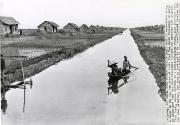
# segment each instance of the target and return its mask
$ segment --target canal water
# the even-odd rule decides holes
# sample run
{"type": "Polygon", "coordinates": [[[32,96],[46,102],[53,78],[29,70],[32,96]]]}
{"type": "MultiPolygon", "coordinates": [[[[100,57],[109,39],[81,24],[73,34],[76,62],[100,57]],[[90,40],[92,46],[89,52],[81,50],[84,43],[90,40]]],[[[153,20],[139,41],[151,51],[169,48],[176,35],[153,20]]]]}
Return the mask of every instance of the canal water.
{"type": "MultiPolygon", "coordinates": [[[[68,60],[64,60],[57,64],[32,77],[34,85],[32,89],[26,89],[26,104],[25,113],[22,113],[23,103],[23,90],[10,90],[6,96],[8,103],[7,114],[2,116],[2,125],[61,125],[134,125],[165,125],[165,104],[158,94],[158,89],[153,76],[150,72],[147,65],[143,60],[133,39],[130,34],[130,30],[126,30],[122,35],[117,35],[83,52],[68,60]],[[111,71],[107,67],[107,59],[108,59],[114,62],[118,62],[118,66],[122,67],[123,55],[127,56],[132,65],[140,68],[133,72],[128,80],[128,83],[118,88],[119,92],[117,94],[113,94],[108,95],[107,88],[108,82],[107,84],[108,79],[107,72],[111,71]]],[[[118,83],[120,85],[124,82],[120,80],[118,83]]]]}

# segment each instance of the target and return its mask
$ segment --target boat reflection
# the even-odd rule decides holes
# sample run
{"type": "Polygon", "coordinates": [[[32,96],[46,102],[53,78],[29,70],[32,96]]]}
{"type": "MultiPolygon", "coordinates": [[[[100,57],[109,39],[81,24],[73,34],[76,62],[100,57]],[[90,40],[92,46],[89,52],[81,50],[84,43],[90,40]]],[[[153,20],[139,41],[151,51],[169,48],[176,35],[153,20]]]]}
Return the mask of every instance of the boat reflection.
{"type": "Polygon", "coordinates": [[[118,77],[109,77],[108,84],[108,96],[111,92],[112,93],[116,94],[120,91],[117,89],[128,83],[129,76],[124,76],[120,78],[118,77]],[[123,83],[119,85],[118,84],[119,80],[123,80],[123,83]]]}

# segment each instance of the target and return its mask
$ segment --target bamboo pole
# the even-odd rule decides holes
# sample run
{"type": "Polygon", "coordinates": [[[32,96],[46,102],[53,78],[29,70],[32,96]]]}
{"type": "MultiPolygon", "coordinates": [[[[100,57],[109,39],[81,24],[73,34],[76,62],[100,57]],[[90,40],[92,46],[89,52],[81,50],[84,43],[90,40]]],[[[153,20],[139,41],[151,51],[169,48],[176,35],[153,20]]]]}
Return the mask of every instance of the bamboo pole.
{"type": "Polygon", "coordinates": [[[24,85],[23,83],[24,87],[24,99],[23,108],[23,112],[25,112],[25,100],[26,102],[25,97],[25,91],[26,93],[25,88],[26,90],[25,85],[25,79],[24,75],[23,62],[21,60],[21,67],[22,71],[23,81],[24,85]]]}

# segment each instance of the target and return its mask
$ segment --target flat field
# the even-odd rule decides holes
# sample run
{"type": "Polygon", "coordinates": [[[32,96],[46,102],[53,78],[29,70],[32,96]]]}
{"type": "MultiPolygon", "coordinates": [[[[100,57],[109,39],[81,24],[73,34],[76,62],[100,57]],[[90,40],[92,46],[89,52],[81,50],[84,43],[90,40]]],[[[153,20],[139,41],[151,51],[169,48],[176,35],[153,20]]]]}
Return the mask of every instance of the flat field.
{"type": "Polygon", "coordinates": [[[164,33],[162,32],[163,33],[148,31],[144,31],[135,29],[131,29],[131,34],[133,37],[138,47],[141,54],[141,55],[145,61],[149,66],[150,71],[151,71],[155,78],[158,86],[160,89],[159,88],[159,93],[163,100],[165,101],[166,99],[166,91],[165,74],[165,46],[164,33]]]}
{"type": "Polygon", "coordinates": [[[22,36],[13,38],[5,38],[1,39],[1,54],[3,54],[6,64],[5,75],[8,75],[10,78],[9,82],[13,82],[22,79],[22,75],[20,70],[21,66],[20,61],[23,61],[23,67],[26,67],[25,72],[25,77],[28,77],[37,73],[56,63],[65,58],[67,58],[71,57],[76,54],[76,53],[81,52],[90,47],[105,40],[110,38],[115,35],[120,33],[121,32],[126,29],[121,29],[119,30],[114,30],[106,32],[89,34],[79,32],[73,33],[46,33],[36,32],[30,33],[33,31],[29,30],[25,32],[27,33],[22,36]],[[26,57],[28,58],[23,58],[26,57]]]}

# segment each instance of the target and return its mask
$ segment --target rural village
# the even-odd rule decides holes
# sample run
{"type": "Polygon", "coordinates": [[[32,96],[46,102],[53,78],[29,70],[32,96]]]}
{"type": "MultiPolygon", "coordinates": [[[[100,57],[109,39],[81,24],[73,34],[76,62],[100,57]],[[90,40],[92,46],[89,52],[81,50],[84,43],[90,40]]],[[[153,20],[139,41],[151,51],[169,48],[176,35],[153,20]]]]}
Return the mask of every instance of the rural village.
{"type": "MultiPolygon", "coordinates": [[[[1,57],[3,57],[5,61],[6,65],[5,69],[3,70],[4,84],[0,86],[5,86],[17,81],[21,81],[26,78],[28,78],[44,70],[50,66],[55,64],[59,62],[64,59],[67,59],[72,57],[76,54],[81,52],[89,48],[114,36],[119,34],[121,35],[128,28],[116,27],[109,27],[96,25],[90,25],[82,24],[80,27],[73,23],[69,23],[63,27],[52,21],[45,21],[38,25],[37,24],[37,29],[19,29],[18,26],[23,24],[12,17],[4,17],[0,16],[0,30],[1,52],[1,57]],[[23,74],[22,71],[22,66],[23,68],[23,74]]],[[[154,26],[148,26],[142,27],[130,28],[131,34],[135,41],[137,45],[141,55],[145,61],[149,66],[150,71],[151,71],[155,78],[159,89],[159,93],[165,102],[166,97],[165,72],[165,57],[164,53],[165,49],[164,42],[164,25],[156,25],[154,26]]]]}
{"type": "Polygon", "coordinates": [[[179,52],[180,46],[179,41],[180,21],[180,5],[179,0],[79,0],[0,0],[0,38],[1,70],[1,120],[0,125],[87,125],[174,125],[178,124],[180,120],[179,89],[179,52]]]}
{"type": "Polygon", "coordinates": [[[80,27],[73,23],[69,23],[61,29],[58,29],[59,25],[54,22],[50,21],[45,21],[38,25],[37,29],[18,29],[19,22],[12,17],[0,17],[0,21],[1,23],[0,27],[1,43],[1,55],[8,57],[5,59],[6,65],[6,69],[4,72],[5,76],[7,73],[9,78],[10,83],[18,80],[22,80],[22,75],[20,74],[21,70],[20,61],[22,61],[25,68],[25,78],[26,78],[39,72],[53,64],[58,62],[63,59],[71,57],[75,54],[84,50],[87,48],[105,40],[117,34],[122,33],[125,28],[106,27],[102,26],[95,26],[91,25],[89,28],[85,23],[80,27]]]}

